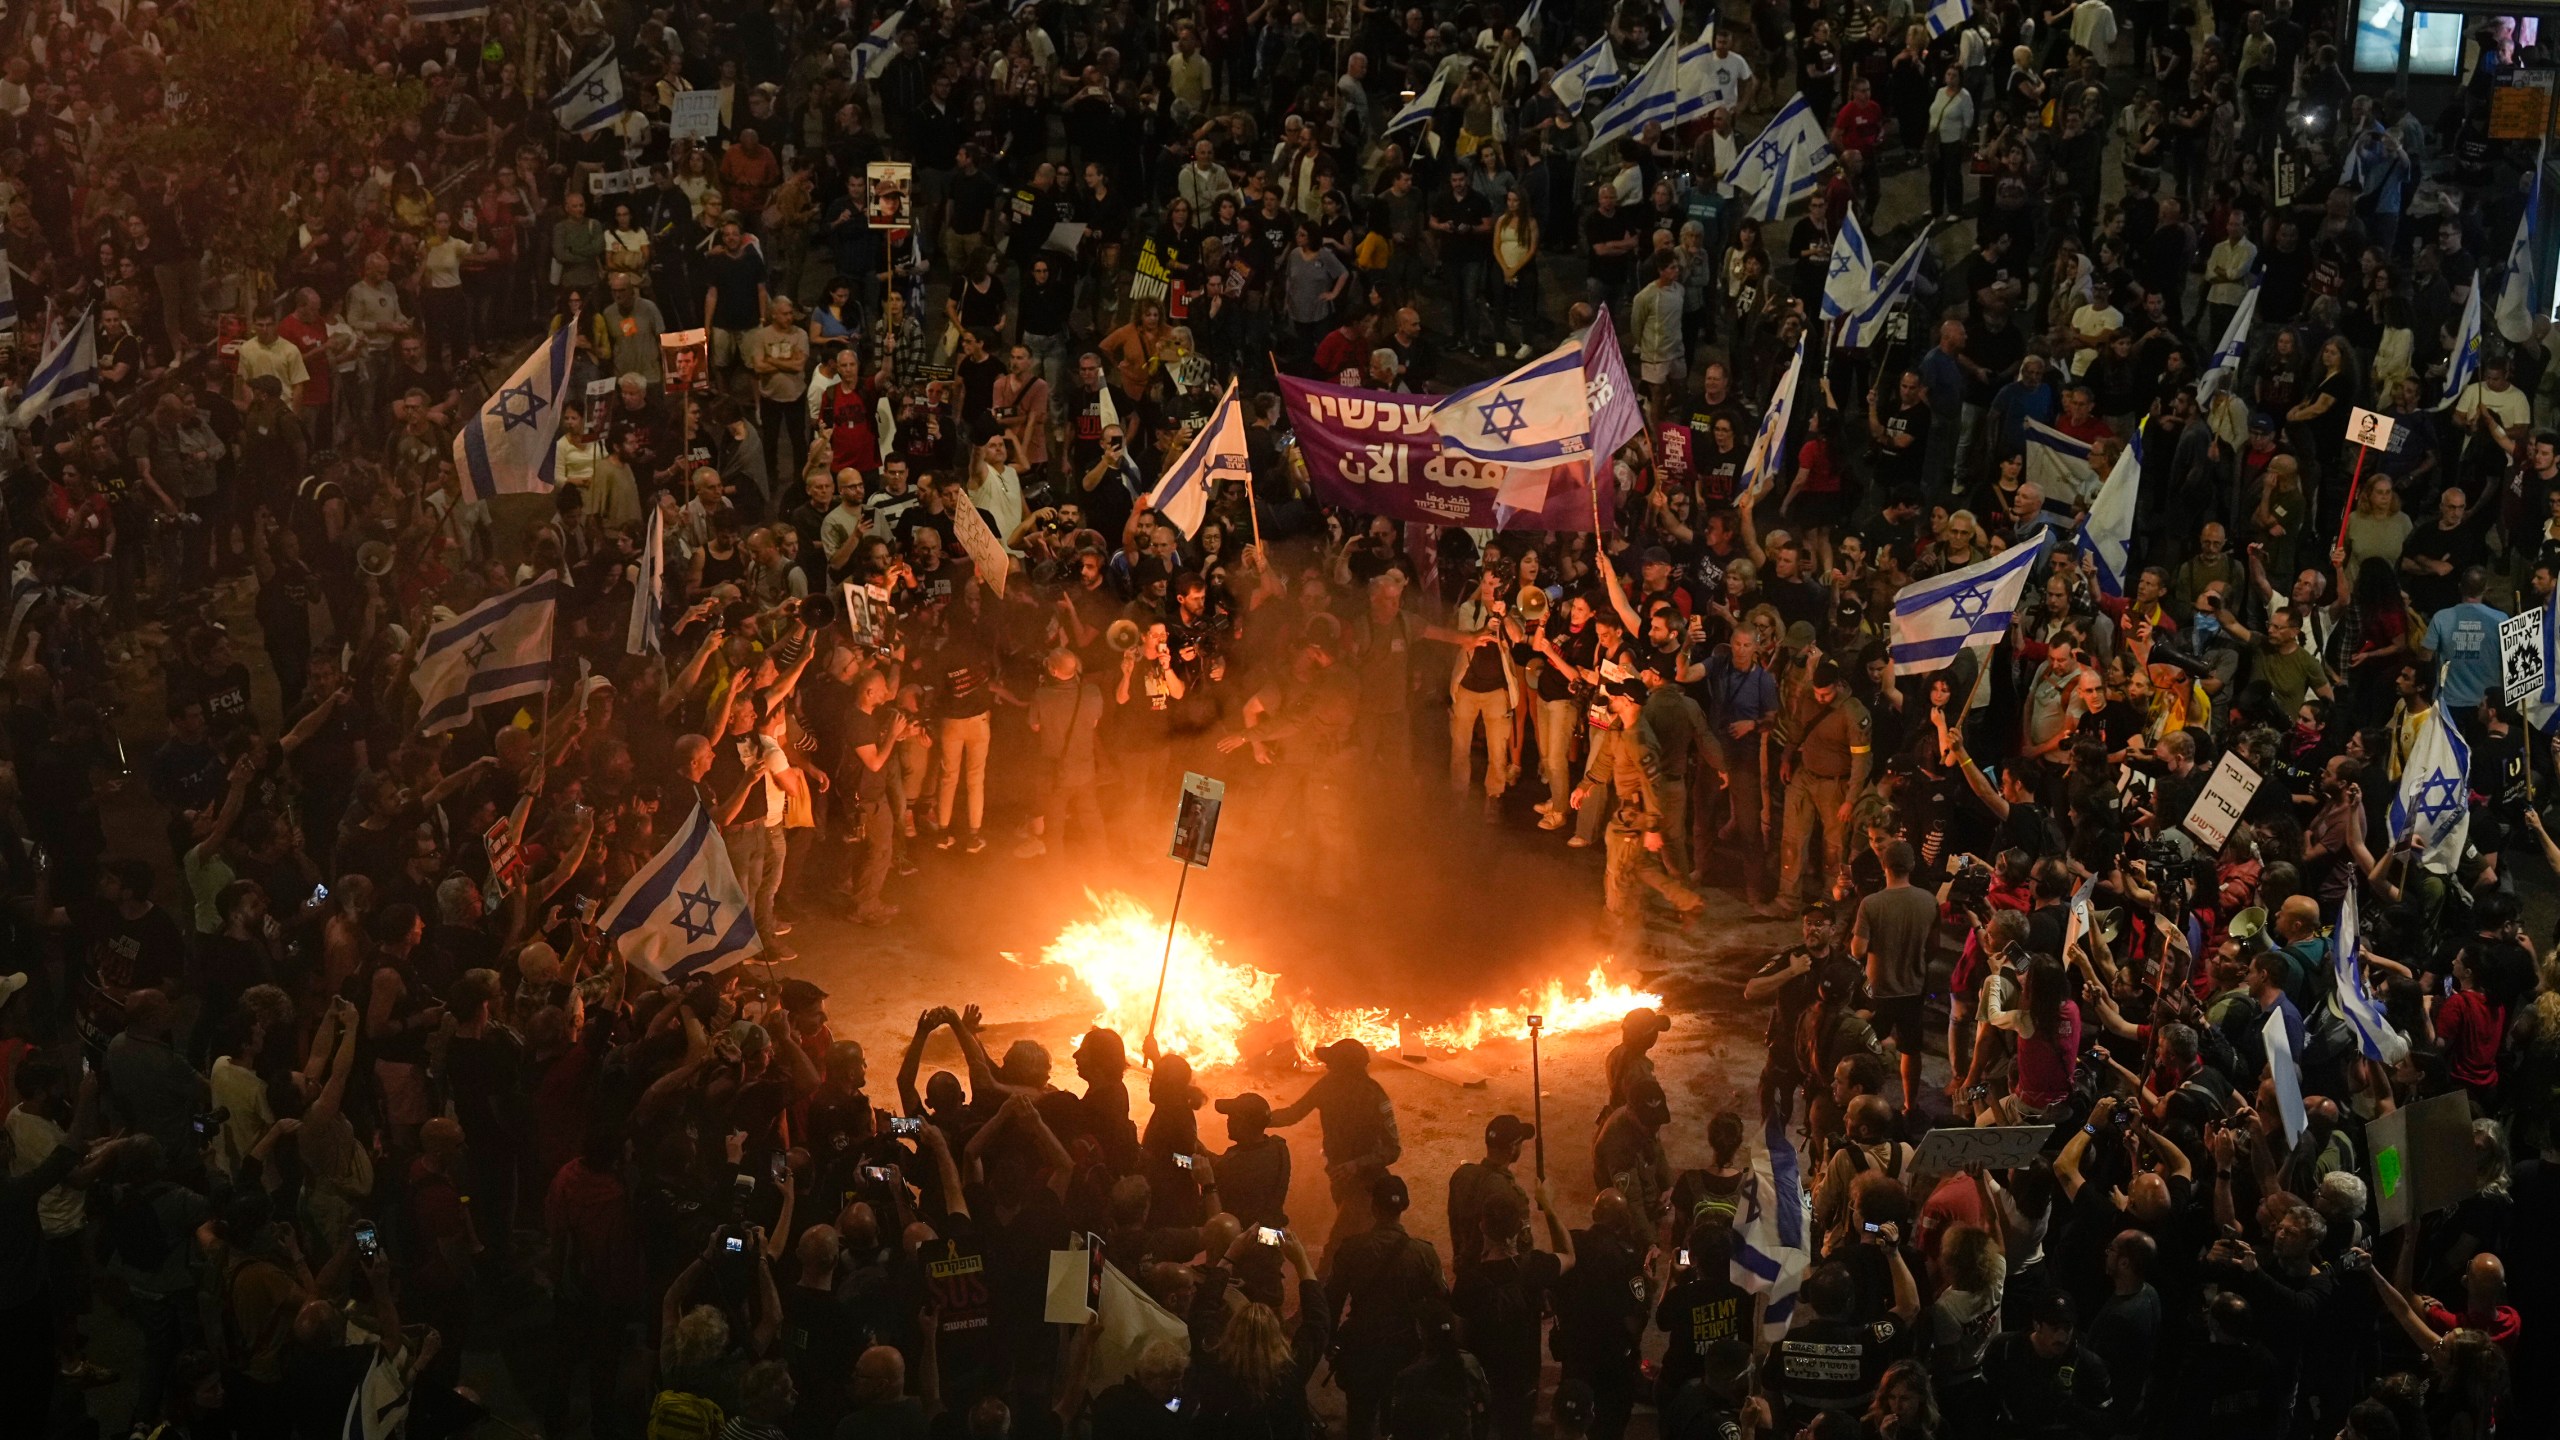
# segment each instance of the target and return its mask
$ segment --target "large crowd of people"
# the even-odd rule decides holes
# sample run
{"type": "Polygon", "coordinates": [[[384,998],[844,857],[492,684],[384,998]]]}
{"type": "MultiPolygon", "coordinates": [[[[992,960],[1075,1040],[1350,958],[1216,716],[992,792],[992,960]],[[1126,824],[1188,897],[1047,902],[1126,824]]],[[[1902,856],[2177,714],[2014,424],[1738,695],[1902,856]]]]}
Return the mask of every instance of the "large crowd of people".
{"type": "Polygon", "coordinates": [[[90,3],[0,21],[0,192],[22,404],[7,432],[6,766],[0,792],[0,1430],[194,1440],[507,1434],[884,1440],[917,1437],[2253,1437],[2456,1440],[2553,1433],[2560,1000],[2548,909],[2551,690],[2510,688],[2500,632],[2560,583],[2560,422],[2535,271],[2507,248],[2540,199],[2539,149],[2492,126],[2511,72],[2550,63],[2525,19],[2477,21],[2448,81],[2349,82],[2363,10],[2323,1],[1712,5],[776,4],[90,3]],[[1373,904],[1379,803],[1589,872],[1618,947],[1726,986],[1722,1027],[1768,1031],[1759,1077],[1657,1070],[1661,1014],[1628,1015],[1596,1120],[1484,1116],[1482,1158],[1420,1174],[1358,1040],[1325,1044],[1270,1098],[1105,1028],[1059,1058],[1031,1039],[989,1054],[977,1005],[929,1009],[876,1099],[870,999],[792,941],[911,932],[922,871],[1102,874],[1159,846],[1182,771],[1223,774],[1255,801],[1254,883],[1325,908],[1373,904]],[[1279,379],[1430,398],[1595,336],[1620,337],[1645,424],[1596,470],[1606,529],[1444,528],[1311,480],[1279,379]],[[203,26],[276,14],[304,64],[397,81],[416,110],[313,161],[254,261],[210,244],[241,177],[149,169],[120,143],[203,26]],[[598,921],[699,809],[748,901],[757,963],[670,976],[627,957],[598,921]],[[548,674],[430,734],[412,675],[439,624],[542,576],[561,582],[548,674]],[[567,333],[572,357],[540,497],[490,496],[459,468],[455,437],[537,340],[567,333]],[[2043,541],[2011,623],[1934,670],[1895,660],[1894,596],[2043,541]],[[1801,97],[1835,157],[1773,221],[1726,180],[1760,124],[1801,97]],[[1705,114],[1588,144],[1609,97],[1663,45],[1704,46],[1705,114]],[[1851,216],[1880,264],[1930,236],[1892,322],[1847,344],[1825,301],[1851,216]],[[1051,1323],[1053,1256],[1085,1236],[1170,1332],[1051,1323]],[[1234,385],[1248,453],[1189,528],[1148,499],[1234,385]],[[2050,1127],[2033,1159],[1928,1170],[1917,1147],[1943,1127],[2050,1127]],[[2469,1142],[2419,1184],[2372,1132],[2460,1106],[2469,1142]],[[2072,538],[2127,451],[2140,488],[2118,572],[2072,538]],[[30,374],[81,315],[95,322],[95,381],[73,396],[30,374]],[[621,100],[579,132],[600,91],[553,92],[609,52],[621,100]],[[1290,1213],[1292,1166],[1322,1165],[1327,1213],[1290,1213]],[[1790,1257],[1752,1226],[1801,1190],[1790,1257]]]}

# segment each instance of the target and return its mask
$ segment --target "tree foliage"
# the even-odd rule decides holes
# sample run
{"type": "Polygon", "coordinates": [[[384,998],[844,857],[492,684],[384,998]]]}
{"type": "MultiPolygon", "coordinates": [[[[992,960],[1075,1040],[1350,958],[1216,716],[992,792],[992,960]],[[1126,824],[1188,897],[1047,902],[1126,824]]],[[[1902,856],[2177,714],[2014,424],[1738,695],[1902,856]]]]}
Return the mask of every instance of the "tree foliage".
{"type": "Polygon", "coordinates": [[[319,20],[307,0],[196,0],[188,12],[193,22],[174,35],[162,70],[167,106],[135,117],[114,139],[115,158],[153,172],[174,172],[192,199],[191,212],[215,273],[260,278],[272,272],[290,238],[295,195],[307,187],[314,163],[328,160],[341,173],[364,163],[377,143],[404,117],[421,109],[425,93],[415,82],[351,68],[321,53],[319,20]]]}

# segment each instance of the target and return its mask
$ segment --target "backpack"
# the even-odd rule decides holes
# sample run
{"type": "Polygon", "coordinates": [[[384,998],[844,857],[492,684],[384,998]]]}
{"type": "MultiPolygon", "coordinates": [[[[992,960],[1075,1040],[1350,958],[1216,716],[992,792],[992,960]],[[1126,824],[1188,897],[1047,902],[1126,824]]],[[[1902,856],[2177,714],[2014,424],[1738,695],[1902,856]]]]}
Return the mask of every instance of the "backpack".
{"type": "Polygon", "coordinates": [[[725,1426],[726,1417],[721,1407],[710,1399],[690,1392],[670,1389],[660,1391],[653,1400],[645,1431],[646,1440],[717,1440],[725,1426]]]}

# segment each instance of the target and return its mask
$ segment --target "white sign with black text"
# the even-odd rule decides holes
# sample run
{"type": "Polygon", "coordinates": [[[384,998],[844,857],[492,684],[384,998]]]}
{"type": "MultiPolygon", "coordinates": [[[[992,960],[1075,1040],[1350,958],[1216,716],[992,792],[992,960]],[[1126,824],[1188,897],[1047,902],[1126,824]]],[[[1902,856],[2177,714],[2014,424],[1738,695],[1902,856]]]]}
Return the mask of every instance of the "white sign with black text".
{"type": "Polygon", "coordinates": [[[2520,705],[2541,693],[2546,682],[2545,649],[2545,610],[2538,605],[2501,621],[2499,628],[2499,660],[2503,695],[2510,706],[2520,705]]]}
{"type": "Polygon", "coordinates": [[[2211,851],[2219,851],[2244,813],[2263,779],[2253,768],[2227,751],[2181,823],[2180,827],[2211,851]]]}

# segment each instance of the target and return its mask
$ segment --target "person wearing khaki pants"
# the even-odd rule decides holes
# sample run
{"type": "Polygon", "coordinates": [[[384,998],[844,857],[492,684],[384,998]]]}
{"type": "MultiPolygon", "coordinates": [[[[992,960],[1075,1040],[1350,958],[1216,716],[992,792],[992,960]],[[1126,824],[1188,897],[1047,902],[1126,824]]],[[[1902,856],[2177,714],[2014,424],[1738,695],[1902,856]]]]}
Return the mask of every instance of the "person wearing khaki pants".
{"type": "Polygon", "coordinates": [[[1510,740],[1513,713],[1521,690],[1521,677],[1509,642],[1517,636],[1500,595],[1502,578],[1498,569],[1488,564],[1480,575],[1475,593],[1456,607],[1457,654],[1451,678],[1450,780],[1453,791],[1464,791],[1470,784],[1474,735],[1482,726],[1487,756],[1484,783],[1484,808],[1487,818],[1494,818],[1512,775],[1510,740]]]}

